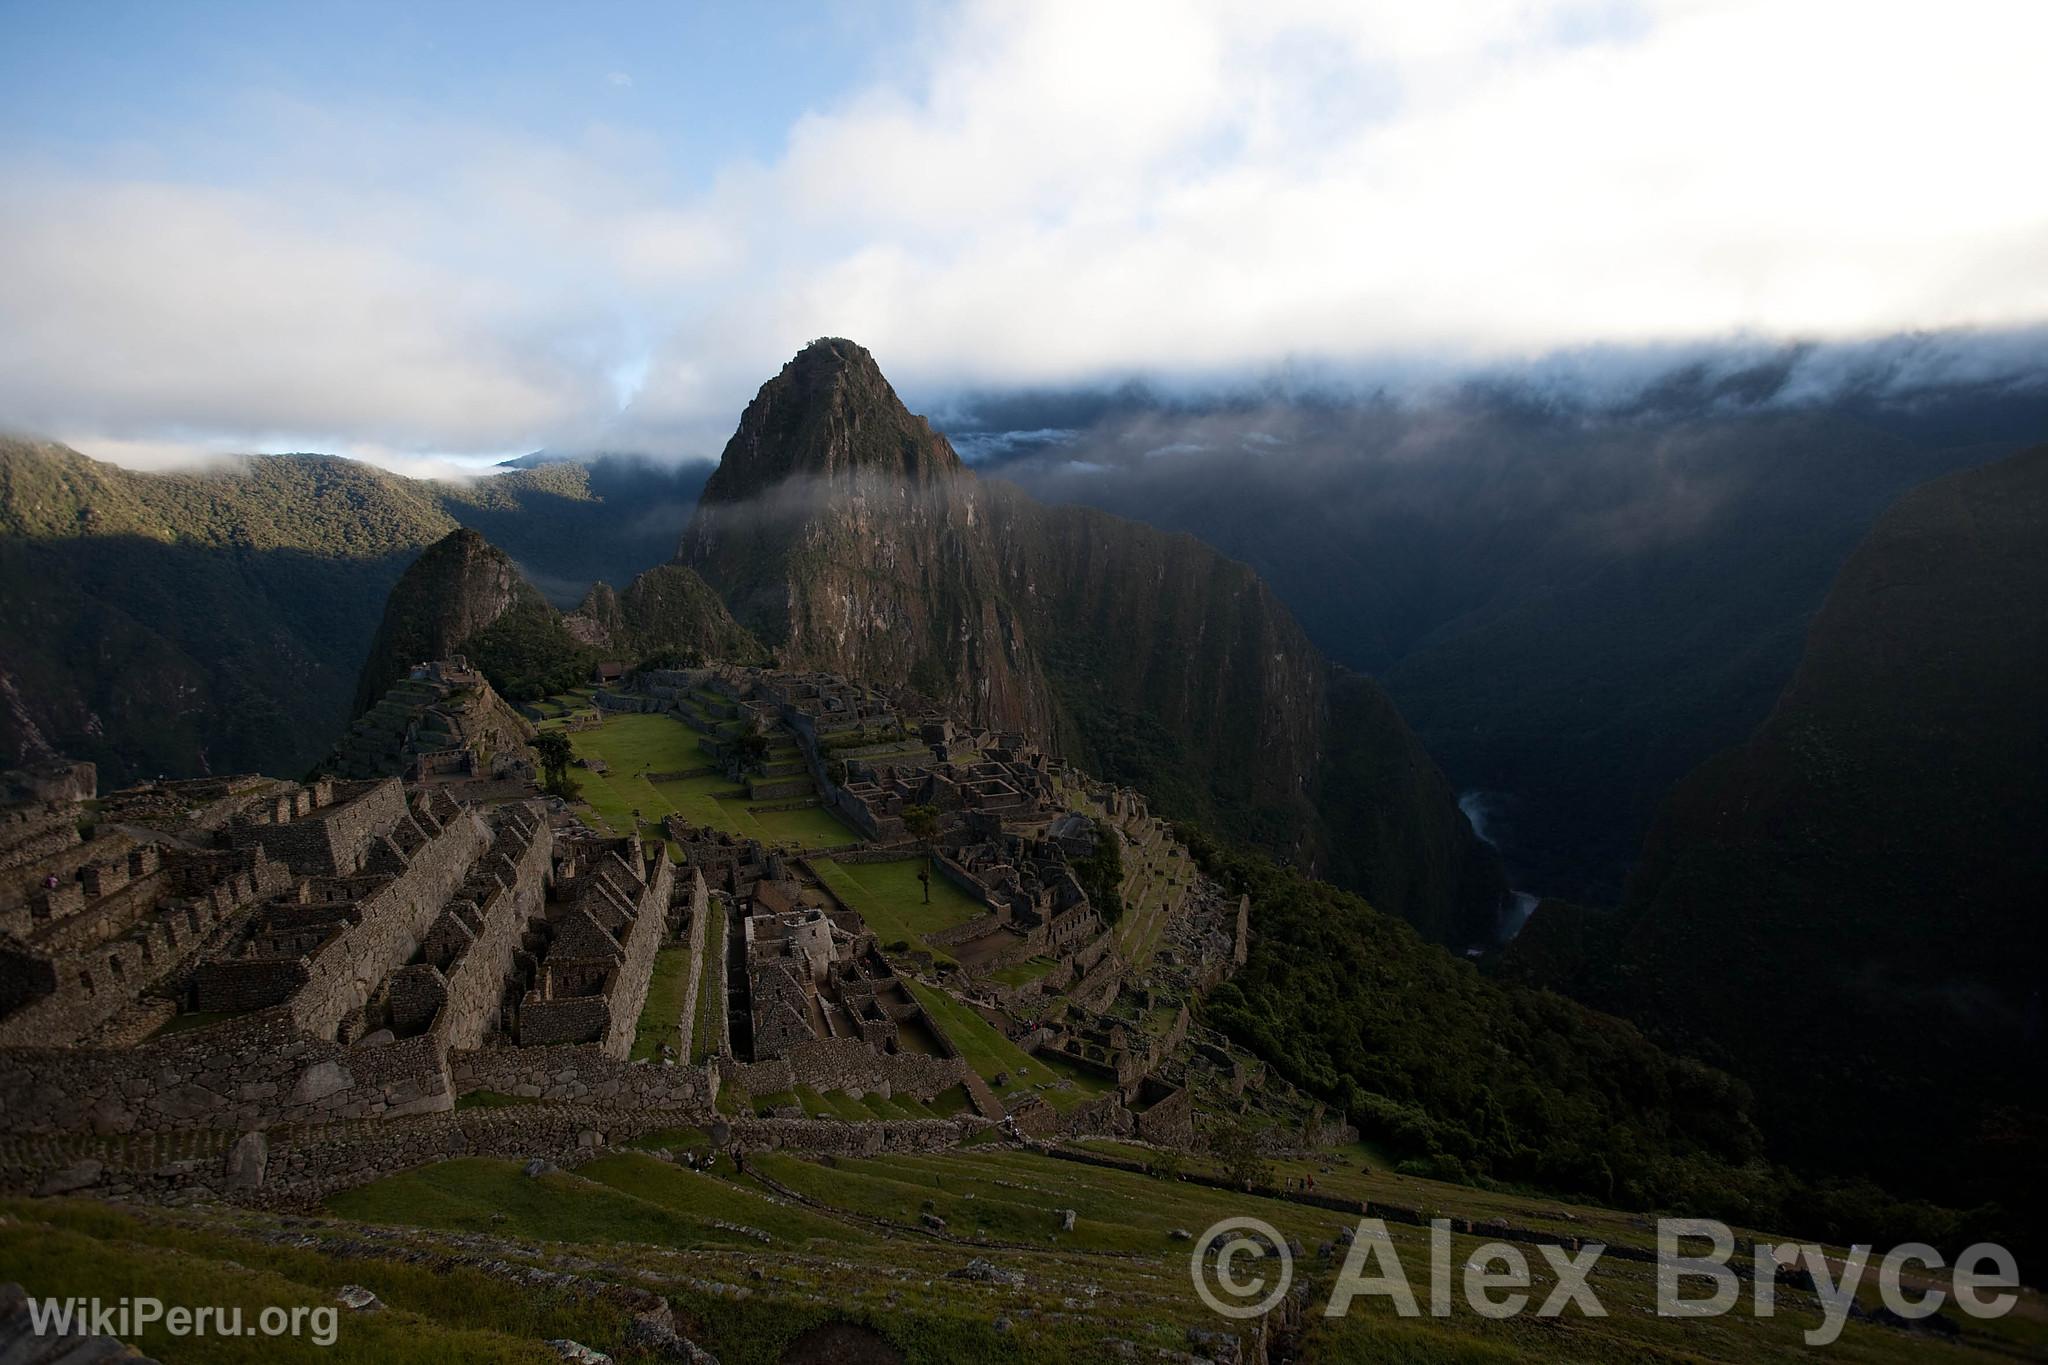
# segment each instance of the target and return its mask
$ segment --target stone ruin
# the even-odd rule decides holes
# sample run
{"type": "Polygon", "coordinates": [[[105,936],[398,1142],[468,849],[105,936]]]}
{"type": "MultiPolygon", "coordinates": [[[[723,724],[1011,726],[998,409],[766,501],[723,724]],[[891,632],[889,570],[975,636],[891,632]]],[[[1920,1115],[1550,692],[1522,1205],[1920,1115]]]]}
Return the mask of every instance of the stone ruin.
{"type": "Polygon", "coordinates": [[[1188,1137],[1193,1099],[1246,1103],[1246,1063],[1190,1023],[1188,1004],[1245,961],[1246,907],[1205,885],[1190,894],[1170,839],[1136,792],[1092,782],[1013,736],[904,712],[889,696],[824,675],[722,667],[636,674],[630,705],[729,736],[735,723],[793,734],[801,782],[873,842],[836,855],[848,864],[922,856],[901,824],[905,806],[929,803],[942,813],[932,868],[984,909],[966,923],[923,935],[932,952],[890,953],[804,858],[779,855],[755,840],[666,820],[683,871],[636,839],[599,838],[517,778],[489,777],[514,740],[460,659],[414,669],[376,722],[351,733],[348,764],[403,771],[293,783],[251,776],[146,784],[96,800],[91,765],[57,765],[6,775],[0,794],[0,1136],[224,1129],[241,1134],[451,1111],[458,1092],[619,1107],[637,1123],[709,1123],[721,1084],[758,1096],[795,1091],[932,1097],[964,1086],[974,1114],[1034,1134],[1104,1132],[1177,1143],[1188,1137]],[[1039,1079],[997,1098],[903,978],[916,971],[1026,1050],[1105,1082],[1100,1097],[1055,1113],[1039,1079]],[[1104,835],[1102,820],[1132,853],[1150,849],[1166,898],[1149,966],[1129,959],[1072,871],[1104,835]],[[686,1002],[652,1065],[628,1062],[662,947],[685,953],[686,1002]],[[999,984],[1005,967],[1042,958],[1052,965],[1022,987],[999,984]],[[715,1036],[691,1041],[696,1020],[714,1020],[715,1036]]]}
{"type": "Polygon", "coordinates": [[[629,1050],[657,950],[668,934],[675,875],[667,858],[630,840],[556,839],[541,801],[465,804],[444,785],[322,779],[305,785],[250,778],[155,784],[110,795],[94,813],[91,767],[8,775],[0,913],[0,1131],[122,1131],[201,1127],[243,1127],[430,1112],[452,1107],[451,1056],[570,1043],[619,1061],[629,1050]]]}
{"type": "Polygon", "coordinates": [[[485,677],[460,656],[415,665],[351,725],[322,765],[322,770],[347,779],[399,776],[415,782],[529,781],[536,775],[525,747],[535,733],[528,721],[499,697],[485,677]]]}

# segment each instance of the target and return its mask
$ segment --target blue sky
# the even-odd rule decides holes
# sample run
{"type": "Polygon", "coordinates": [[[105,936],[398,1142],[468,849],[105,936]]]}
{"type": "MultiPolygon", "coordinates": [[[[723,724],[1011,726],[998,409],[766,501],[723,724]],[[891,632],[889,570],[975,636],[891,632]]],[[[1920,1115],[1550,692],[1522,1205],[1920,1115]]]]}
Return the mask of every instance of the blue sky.
{"type": "Polygon", "coordinates": [[[2027,0],[1952,0],[1939,11],[1836,0],[1320,0],[728,5],[119,5],[6,1],[0,50],[0,423],[135,463],[219,450],[326,448],[411,468],[545,447],[713,454],[757,384],[813,336],[862,340],[913,402],[937,407],[955,390],[1151,379],[1190,385],[1276,373],[1446,373],[1608,348],[1811,339],[1852,342],[1909,330],[2025,327],[2048,318],[2048,179],[2025,173],[2038,156],[2035,57],[2048,47],[2048,8],[2027,0]]]}
{"type": "Polygon", "coordinates": [[[485,124],[540,139],[573,139],[596,124],[659,136],[675,190],[698,191],[732,158],[772,159],[795,118],[864,85],[891,50],[908,41],[922,12],[915,8],[822,3],[521,5],[501,3],[369,4],[68,3],[10,0],[0,52],[0,146],[10,155],[53,158],[136,173],[199,176],[230,183],[258,176],[280,148],[262,114],[277,99],[319,107],[377,107],[390,115],[485,124]]]}

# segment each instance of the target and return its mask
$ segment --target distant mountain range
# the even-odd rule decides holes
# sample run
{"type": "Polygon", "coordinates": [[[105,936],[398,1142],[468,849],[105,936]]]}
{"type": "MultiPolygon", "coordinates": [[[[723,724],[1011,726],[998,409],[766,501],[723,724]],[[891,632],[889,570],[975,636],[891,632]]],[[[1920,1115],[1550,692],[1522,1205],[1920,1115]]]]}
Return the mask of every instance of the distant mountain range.
{"type": "Polygon", "coordinates": [[[1013,480],[1043,502],[1079,502],[1195,536],[1255,569],[1332,659],[1377,677],[1461,792],[1473,792],[1518,884],[1544,894],[1613,901],[1665,794],[1691,767],[1746,736],[1766,715],[1795,668],[1807,625],[1844,560],[1888,503],[1917,484],[2048,439],[2048,370],[1988,383],[1935,382],[1895,392],[1890,371],[1803,390],[1795,354],[1723,373],[1680,367],[1621,402],[1595,403],[1571,390],[1505,380],[1411,399],[1250,392],[1197,402],[1143,389],[999,396],[958,405],[948,418],[983,455],[980,472],[1013,480]]]}
{"type": "Polygon", "coordinates": [[[318,455],[257,456],[200,472],[142,473],[95,461],[58,444],[0,439],[0,758],[56,751],[99,763],[105,779],[242,770],[299,773],[318,760],[347,717],[387,593],[420,550],[462,525],[481,529],[519,561],[523,575],[554,600],[571,605],[600,577],[622,582],[670,554],[707,469],[623,460],[545,466],[461,484],[408,479],[359,462],[318,455]]]}

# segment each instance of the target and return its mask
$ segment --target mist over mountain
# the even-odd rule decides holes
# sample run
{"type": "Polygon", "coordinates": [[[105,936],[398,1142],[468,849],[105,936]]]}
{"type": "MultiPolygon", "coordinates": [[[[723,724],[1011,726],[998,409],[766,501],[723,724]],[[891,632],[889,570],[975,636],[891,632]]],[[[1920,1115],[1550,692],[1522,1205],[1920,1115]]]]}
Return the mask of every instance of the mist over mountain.
{"type": "Polygon", "coordinates": [[[1807,622],[1851,548],[1890,500],[1922,481],[1993,458],[2048,433],[2048,385],[2034,333],[1987,337],[1897,338],[1859,348],[1792,347],[1686,355],[1629,351],[1566,358],[1425,390],[1277,380],[1209,394],[1133,383],[1085,392],[995,395],[957,400],[942,420],[980,464],[1048,502],[1078,502],[1196,536],[1256,569],[1334,660],[1377,676],[1456,785],[1487,805],[1490,828],[1519,882],[1541,892],[1613,900],[1661,796],[1685,771],[1754,728],[1790,675],[1807,622]]]}
{"type": "Polygon", "coordinates": [[[1025,733],[1108,777],[1141,786],[1171,815],[1211,823],[1311,868],[1326,869],[1438,939],[1462,944],[1490,938],[1506,897],[1498,868],[1456,805],[1455,794],[1375,683],[1336,672],[1254,572],[1191,536],[1073,506],[1051,506],[967,470],[947,440],[904,406],[866,349],[836,338],[809,345],[749,403],[676,555],[726,597],[735,617],[789,666],[818,668],[915,688],[984,723],[1025,733]]]}

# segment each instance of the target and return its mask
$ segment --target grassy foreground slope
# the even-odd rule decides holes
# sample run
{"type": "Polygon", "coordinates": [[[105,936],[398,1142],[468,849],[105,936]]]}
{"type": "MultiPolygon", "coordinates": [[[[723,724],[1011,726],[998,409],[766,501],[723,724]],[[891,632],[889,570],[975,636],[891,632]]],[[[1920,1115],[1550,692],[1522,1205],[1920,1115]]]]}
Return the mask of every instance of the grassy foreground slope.
{"type": "MultiPolygon", "coordinates": [[[[729,1365],[818,1360],[821,1334],[834,1331],[879,1354],[854,1358],[913,1362],[1087,1362],[1213,1354],[1211,1333],[1241,1327],[1212,1313],[1193,1292],[1187,1239],[1225,1216],[1257,1216],[1303,1247],[1293,1266],[1309,1312],[1281,1356],[1300,1362],[1775,1361],[1812,1358],[1800,1335],[1822,1316],[1809,1292],[1781,1287],[1776,1316],[1677,1321],[1654,1313],[1655,1267],[1614,1254],[1601,1258],[1588,1281],[1608,1316],[1486,1320],[1456,1301],[1451,1317],[1400,1320],[1384,1298],[1359,1297],[1343,1318],[1322,1316],[1337,1265],[1319,1250],[1356,1220],[1330,1210],[998,1147],[818,1162],[767,1151],[707,1175],[637,1152],[614,1152],[573,1171],[527,1179],[516,1162],[463,1159],[423,1167],[334,1197],[321,1217],[288,1220],[224,1209],[121,1210],[74,1199],[0,1202],[0,1261],[35,1294],[147,1292],[177,1302],[328,1304],[343,1283],[368,1287],[387,1305],[376,1313],[343,1313],[335,1347],[141,1338],[137,1344],[166,1362],[317,1359],[531,1361],[554,1359],[541,1343],[564,1336],[628,1362],[665,1358],[640,1348],[634,1318],[661,1304],[679,1332],[729,1365]],[[996,1269],[992,1278],[955,1275],[977,1259],[996,1269]]],[[[1655,1244],[1647,1221],[1584,1206],[1494,1194],[1474,1208],[1469,1190],[1382,1171],[1366,1176],[1325,1169],[1319,1179],[1406,1208],[1556,1227],[1639,1251],[1655,1244]]],[[[2011,1316],[1990,1324],[1944,1315],[1963,1335],[1948,1341],[1852,1319],[1827,1356],[1856,1364],[2037,1358],[2048,1348],[2039,1295],[2027,1292],[2011,1316]]],[[[1389,1240],[1418,1293],[1428,1299],[1428,1229],[1393,1221],[1389,1240]]],[[[1461,1271],[1487,1239],[1457,1233],[1451,1263],[1461,1271]]],[[[1541,1301],[1556,1279],[1534,1253],[1531,1292],[1541,1301]]],[[[701,1151],[703,1134],[675,1133],[666,1139],[701,1151]]]]}

